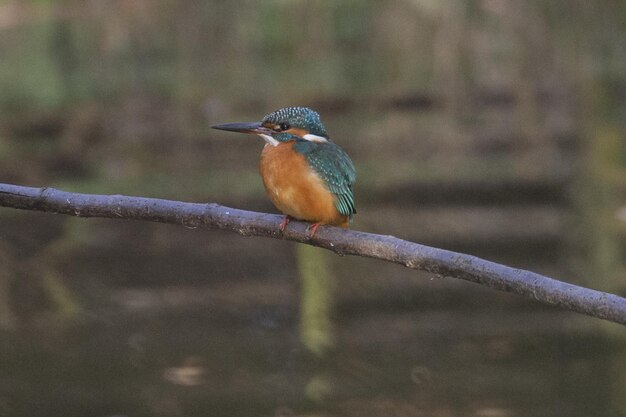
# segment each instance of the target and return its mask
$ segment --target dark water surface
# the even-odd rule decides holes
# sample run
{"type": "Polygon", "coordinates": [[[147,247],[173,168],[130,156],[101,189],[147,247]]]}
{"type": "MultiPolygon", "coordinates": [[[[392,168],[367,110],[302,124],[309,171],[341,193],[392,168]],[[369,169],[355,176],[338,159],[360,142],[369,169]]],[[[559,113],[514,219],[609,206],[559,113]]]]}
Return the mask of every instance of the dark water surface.
{"type": "Polygon", "coordinates": [[[3,415],[30,416],[272,415],[315,415],[321,414],[360,416],[395,415],[564,416],[619,415],[620,388],[613,385],[622,378],[616,374],[624,360],[623,345],[594,332],[581,332],[562,315],[549,311],[539,313],[530,309],[516,313],[496,309],[447,312],[428,309],[399,312],[369,312],[359,309],[340,313],[336,323],[337,348],[324,360],[315,357],[299,342],[296,309],[288,307],[249,306],[245,314],[208,307],[186,311],[108,318],[105,322],[3,338],[3,415]]]}
{"type": "MultiPolygon", "coordinates": [[[[94,220],[88,228],[99,236],[96,245],[75,249],[63,273],[74,278],[69,285],[81,294],[79,304],[91,306],[60,320],[57,314],[33,314],[19,332],[5,332],[0,344],[3,416],[184,416],[207,415],[234,416],[333,415],[344,416],[619,416],[623,395],[624,344],[620,326],[605,326],[597,320],[545,307],[520,298],[448,278],[438,278],[369,260],[322,254],[334,272],[330,317],[317,316],[322,322],[303,322],[304,283],[298,278],[298,255],[291,243],[159,225],[130,223],[117,228],[108,221],[94,220]],[[319,350],[319,339],[332,341],[319,350]],[[305,337],[304,327],[314,333],[305,337]]],[[[30,219],[44,223],[47,215],[37,214],[30,219]]],[[[71,225],[85,221],[71,219],[71,225]]]]}

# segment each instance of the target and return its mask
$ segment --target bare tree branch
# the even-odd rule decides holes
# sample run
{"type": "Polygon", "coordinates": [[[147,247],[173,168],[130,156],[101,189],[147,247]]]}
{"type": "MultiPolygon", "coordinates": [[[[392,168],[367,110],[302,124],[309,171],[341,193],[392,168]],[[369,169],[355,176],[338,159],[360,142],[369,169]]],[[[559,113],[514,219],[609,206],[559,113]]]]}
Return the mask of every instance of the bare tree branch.
{"type": "Polygon", "coordinates": [[[292,221],[283,235],[278,231],[282,216],[229,208],[212,203],[208,204],[187,203],[177,201],[116,195],[95,195],[66,192],[50,188],[37,188],[0,184],[0,206],[57,213],[81,217],[94,217],[142,220],[182,225],[191,228],[211,228],[233,231],[245,236],[259,236],[290,240],[325,248],[341,255],[354,255],[384,260],[438,275],[466,280],[499,290],[514,293],[540,302],[626,325],[626,298],[566,283],[528,271],[512,268],[472,256],[417,244],[390,236],[386,236],[325,226],[319,228],[314,239],[307,236],[305,223],[292,221]]]}

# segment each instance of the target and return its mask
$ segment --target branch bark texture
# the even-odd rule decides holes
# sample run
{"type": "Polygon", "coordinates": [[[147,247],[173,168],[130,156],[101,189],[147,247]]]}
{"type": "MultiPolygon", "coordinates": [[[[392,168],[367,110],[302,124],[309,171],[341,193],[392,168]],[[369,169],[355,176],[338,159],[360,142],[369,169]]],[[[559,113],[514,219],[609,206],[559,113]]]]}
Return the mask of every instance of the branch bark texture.
{"type": "Polygon", "coordinates": [[[209,228],[233,231],[245,236],[258,236],[289,240],[321,247],[342,255],[353,255],[378,259],[403,265],[409,268],[425,271],[441,276],[466,280],[499,290],[514,293],[550,305],[626,325],[626,298],[570,284],[528,271],[513,268],[468,255],[422,245],[392,237],[326,226],[320,227],[314,238],[309,238],[306,232],[306,223],[291,221],[284,234],[278,230],[283,216],[235,209],[212,203],[204,204],[117,195],[97,195],[66,192],[51,188],[36,188],[5,184],[0,184],[0,206],[64,214],[74,216],[140,220],[176,224],[191,228],[209,228]]]}

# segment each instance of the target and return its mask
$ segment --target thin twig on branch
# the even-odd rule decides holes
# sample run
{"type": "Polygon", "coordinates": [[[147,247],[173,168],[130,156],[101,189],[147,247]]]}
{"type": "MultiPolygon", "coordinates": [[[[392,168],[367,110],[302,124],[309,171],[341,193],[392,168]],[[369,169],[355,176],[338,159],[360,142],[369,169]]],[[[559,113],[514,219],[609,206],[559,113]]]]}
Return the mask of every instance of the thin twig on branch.
{"type": "Polygon", "coordinates": [[[343,255],[354,255],[378,259],[400,264],[413,269],[426,271],[438,275],[466,280],[499,290],[514,293],[540,302],[626,325],[626,298],[570,284],[531,272],[505,266],[468,255],[430,247],[388,236],[324,226],[319,228],[314,238],[307,237],[305,223],[292,221],[284,234],[278,231],[282,216],[229,208],[212,203],[208,204],[189,203],[160,199],[111,195],[95,195],[66,192],[50,188],[37,188],[0,184],[0,206],[65,214],[74,216],[140,220],[176,224],[191,228],[211,228],[233,231],[245,236],[259,236],[290,240],[324,248],[343,255]]]}

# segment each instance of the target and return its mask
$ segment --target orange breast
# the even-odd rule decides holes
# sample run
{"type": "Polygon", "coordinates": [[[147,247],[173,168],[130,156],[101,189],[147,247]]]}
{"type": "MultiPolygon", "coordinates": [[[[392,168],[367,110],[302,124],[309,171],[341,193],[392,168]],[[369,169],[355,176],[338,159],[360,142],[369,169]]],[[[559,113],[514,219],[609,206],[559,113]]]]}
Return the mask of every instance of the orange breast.
{"type": "Polygon", "coordinates": [[[274,146],[266,144],[262,152],[260,160],[260,171],[266,191],[275,206],[283,213],[298,219],[316,223],[318,222],[346,227],[350,224],[348,217],[340,214],[335,207],[336,197],[329,191],[324,182],[314,170],[310,168],[304,156],[298,153],[293,149],[294,141],[290,141],[274,146]]]}

